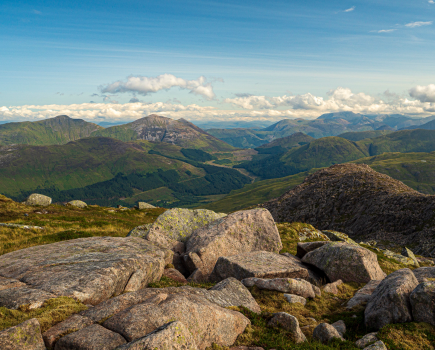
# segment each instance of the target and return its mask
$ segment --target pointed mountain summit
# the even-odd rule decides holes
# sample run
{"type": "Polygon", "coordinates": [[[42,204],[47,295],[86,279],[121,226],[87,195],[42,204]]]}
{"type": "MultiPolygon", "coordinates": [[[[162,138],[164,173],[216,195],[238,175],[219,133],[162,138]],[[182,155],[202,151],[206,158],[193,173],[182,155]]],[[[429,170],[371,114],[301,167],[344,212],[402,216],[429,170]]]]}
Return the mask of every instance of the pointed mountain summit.
{"type": "Polygon", "coordinates": [[[114,138],[125,142],[139,140],[143,140],[168,143],[180,146],[186,148],[191,148],[200,149],[208,151],[229,151],[235,148],[209,134],[193,124],[184,119],[176,120],[153,114],[148,116],[127,124],[115,126],[102,130],[93,133],[92,136],[101,136],[114,138]]]}
{"type": "Polygon", "coordinates": [[[90,136],[92,132],[99,130],[103,128],[93,123],[87,122],[81,119],[73,119],[65,115],[61,115],[56,117],[34,122],[18,122],[8,123],[0,125],[0,145],[20,144],[37,145],[57,145],[66,143],[90,136]]]}

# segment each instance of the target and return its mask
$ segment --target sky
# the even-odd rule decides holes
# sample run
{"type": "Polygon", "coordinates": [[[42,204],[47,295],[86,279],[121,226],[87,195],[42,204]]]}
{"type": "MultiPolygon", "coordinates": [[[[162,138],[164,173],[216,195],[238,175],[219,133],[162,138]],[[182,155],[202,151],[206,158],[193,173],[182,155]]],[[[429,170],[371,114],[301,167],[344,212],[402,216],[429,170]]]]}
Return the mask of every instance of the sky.
{"type": "Polygon", "coordinates": [[[386,0],[330,1],[288,0],[210,1],[170,0],[76,1],[72,0],[40,1],[2,0],[0,4],[0,121],[40,120],[62,114],[95,122],[114,122],[135,120],[152,113],[196,121],[258,120],[275,121],[287,118],[315,118],[324,113],[343,111],[370,114],[404,114],[421,117],[435,114],[435,0],[386,0]]]}

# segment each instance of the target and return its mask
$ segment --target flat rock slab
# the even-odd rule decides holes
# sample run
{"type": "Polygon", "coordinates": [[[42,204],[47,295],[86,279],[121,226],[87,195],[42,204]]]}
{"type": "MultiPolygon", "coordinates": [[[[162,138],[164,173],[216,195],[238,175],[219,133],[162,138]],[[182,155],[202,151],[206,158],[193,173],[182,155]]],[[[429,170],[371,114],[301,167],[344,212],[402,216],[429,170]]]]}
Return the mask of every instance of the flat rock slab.
{"type": "Polygon", "coordinates": [[[306,298],[313,298],[317,295],[313,285],[305,280],[299,279],[284,278],[268,279],[248,278],[241,281],[247,287],[251,287],[255,286],[260,289],[270,290],[275,291],[286,293],[294,294],[306,298]]]}
{"type": "Polygon", "coordinates": [[[369,301],[371,296],[379,284],[380,284],[381,280],[373,280],[369,282],[364,286],[364,287],[357,291],[353,297],[347,302],[346,306],[347,310],[357,306],[361,306],[364,305],[369,301]]]}
{"type": "Polygon", "coordinates": [[[13,252],[0,256],[0,274],[4,277],[17,279],[27,284],[29,288],[37,289],[58,296],[66,296],[73,297],[87,304],[95,305],[114,296],[126,291],[133,291],[144,287],[149,283],[159,280],[163,273],[166,259],[172,259],[172,251],[161,249],[151,243],[139,238],[99,237],[91,237],[59,242],[47,245],[37,246],[13,252]]]}
{"type": "Polygon", "coordinates": [[[65,336],[58,340],[55,346],[54,350],[112,350],[128,342],[120,335],[105,328],[98,324],[94,324],[65,336]]]}
{"type": "Polygon", "coordinates": [[[167,350],[196,350],[198,349],[194,339],[190,332],[182,322],[175,321],[164,325],[142,338],[119,347],[115,350],[154,350],[158,349],[167,350]]]}
{"type": "Polygon", "coordinates": [[[30,309],[35,309],[41,307],[45,301],[49,299],[56,298],[56,295],[39,289],[29,288],[26,286],[22,287],[12,288],[0,290],[0,306],[3,306],[9,309],[17,309],[21,306],[26,305],[30,309]]]}
{"type": "Polygon", "coordinates": [[[42,335],[44,340],[45,345],[50,349],[53,349],[57,340],[66,335],[75,332],[93,324],[94,322],[88,318],[78,315],[73,315],[65,320],[57,324],[48,330],[42,335]]]}
{"type": "Polygon", "coordinates": [[[263,251],[255,251],[226,257],[220,257],[217,261],[210,278],[216,281],[220,281],[229,277],[233,277],[239,280],[251,277],[262,278],[309,278],[308,270],[284,256],[275,253],[263,251]]]}
{"type": "Polygon", "coordinates": [[[39,322],[35,319],[30,319],[16,326],[7,329],[0,332],[0,346],[1,350],[46,350],[42,336],[39,322]]]}
{"type": "Polygon", "coordinates": [[[26,286],[26,284],[21,282],[20,281],[15,279],[2,277],[0,275],[0,291],[11,288],[22,287],[26,286]]]}
{"type": "Polygon", "coordinates": [[[365,248],[342,242],[332,242],[310,252],[303,257],[302,262],[313,265],[323,271],[327,275],[331,282],[336,281],[340,279],[344,282],[366,283],[372,280],[384,279],[385,275],[378,263],[376,254],[365,248]]]}

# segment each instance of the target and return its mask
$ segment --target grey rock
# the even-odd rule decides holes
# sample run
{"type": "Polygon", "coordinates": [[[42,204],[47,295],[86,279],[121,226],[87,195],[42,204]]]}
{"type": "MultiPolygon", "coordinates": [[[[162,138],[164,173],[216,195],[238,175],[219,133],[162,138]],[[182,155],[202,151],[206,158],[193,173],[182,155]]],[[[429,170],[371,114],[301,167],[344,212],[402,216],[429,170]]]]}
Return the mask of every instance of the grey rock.
{"type": "Polygon", "coordinates": [[[327,275],[331,282],[341,279],[344,282],[349,282],[366,283],[374,279],[383,279],[385,275],[378,263],[376,254],[365,248],[342,242],[332,242],[306,254],[302,260],[302,262],[313,265],[322,270],[327,275]]]}
{"type": "Polygon", "coordinates": [[[169,269],[165,269],[163,275],[164,276],[178,282],[183,283],[187,283],[187,281],[185,277],[181,274],[181,272],[174,268],[167,268],[169,269]]]}
{"type": "Polygon", "coordinates": [[[16,326],[8,328],[0,332],[0,346],[2,350],[46,350],[43,339],[41,333],[40,325],[37,319],[30,319],[16,326]]]}
{"type": "Polygon", "coordinates": [[[299,242],[297,245],[297,251],[296,256],[302,259],[306,254],[326,244],[330,243],[330,241],[319,241],[315,242],[299,242]]]}
{"type": "Polygon", "coordinates": [[[435,279],[435,267],[422,267],[412,270],[419,283],[425,282],[427,278],[428,279],[435,279]]]}
{"type": "Polygon", "coordinates": [[[274,314],[272,318],[267,325],[272,326],[279,326],[288,331],[292,334],[293,341],[296,343],[301,343],[306,341],[306,337],[302,332],[299,326],[299,323],[296,317],[284,312],[280,312],[274,314]]]}
{"type": "Polygon", "coordinates": [[[78,331],[67,335],[59,339],[56,343],[54,350],[111,350],[115,349],[119,346],[126,343],[126,341],[122,336],[103,327],[97,324],[93,324],[78,331]]]}
{"type": "Polygon", "coordinates": [[[329,283],[323,286],[322,288],[324,292],[335,294],[335,295],[339,293],[339,291],[338,286],[343,284],[343,282],[342,280],[338,280],[332,283],[329,283]]]}
{"type": "Polygon", "coordinates": [[[0,276],[0,291],[11,288],[23,287],[27,285],[26,284],[21,282],[18,280],[10,278],[7,278],[0,276]]]}
{"type": "Polygon", "coordinates": [[[355,343],[356,347],[360,348],[361,349],[365,348],[369,343],[371,343],[375,342],[379,340],[377,337],[377,332],[373,332],[373,333],[366,334],[365,336],[360,339],[355,343]]]}
{"type": "MultiPolygon", "coordinates": [[[[414,260],[406,256],[399,254],[398,254],[387,249],[383,250],[381,250],[382,253],[389,258],[395,260],[400,263],[407,265],[409,265],[414,266],[415,264],[414,260]]],[[[415,265],[418,266],[420,265],[415,265]]]]}
{"type": "Polygon", "coordinates": [[[72,316],[50,328],[50,329],[43,333],[43,337],[45,345],[50,349],[54,348],[55,344],[57,340],[66,335],[77,331],[89,326],[94,323],[91,319],[78,315],[72,315],[72,316]]]}
{"type": "Polygon", "coordinates": [[[302,305],[306,305],[306,301],[307,302],[306,298],[293,294],[284,294],[284,296],[289,303],[301,303],[302,305]]]}
{"type": "Polygon", "coordinates": [[[346,326],[343,320],[340,320],[336,322],[331,325],[337,330],[339,334],[343,337],[343,336],[346,332],[346,326]]]}
{"type": "Polygon", "coordinates": [[[343,340],[344,340],[337,330],[336,328],[329,324],[325,323],[321,323],[314,329],[313,334],[313,339],[314,339],[324,344],[326,344],[333,339],[336,338],[343,340]]]}
{"type": "Polygon", "coordinates": [[[415,322],[425,322],[431,324],[435,326],[435,282],[431,281],[432,282],[424,282],[420,284],[414,289],[410,295],[410,299],[412,310],[412,314],[415,322]]]}
{"type": "Polygon", "coordinates": [[[373,280],[369,282],[364,286],[364,287],[357,291],[353,297],[347,302],[346,306],[347,310],[358,306],[362,306],[366,304],[370,299],[371,296],[379,284],[380,284],[381,280],[373,280]]]}
{"type": "Polygon", "coordinates": [[[74,207],[81,208],[86,208],[87,206],[88,205],[84,202],[80,200],[73,200],[67,203],[67,204],[74,207]]]}
{"type": "Polygon", "coordinates": [[[370,299],[365,310],[365,322],[367,327],[377,330],[388,324],[410,322],[412,319],[411,307],[409,297],[412,291],[417,287],[418,283],[414,275],[410,269],[402,269],[394,272],[389,275],[377,286],[370,299]]]}
{"type": "Polygon", "coordinates": [[[151,209],[156,208],[156,207],[148,203],[144,202],[138,202],[137,207],[139,210],[146,209],[151,209]]]}
{"type": "Polygon", "coordinates": [[[115,315],[104,322],[103,326],[123,335],[129,342],[143,337],[157,328],[165,324],[174,320],[182,322],[190,331],[199,349],[203,350],[214,343],[221,346],[228,346],[233,344],[238,335],[242,333],[250,322],[241,313],[223,308],[215,304],[200,296],[192,295],[173,294],[168,296],[166,293],[167,298],[144,303],[133,306],[115,315]]]}
{"type": "Polygon", "coordinates": [[[380,340],[376,342],[375,343],[364,348],[364,350],[388,350],[384,343],[380,340]]]}
{"type": "Polygon", "coordinates": [[[184,324],[178,321],[174,321],[166,324],[158,328],[144,337],[119,347],[115,350],[154,350],[158,349],[165,350],[196,350],[198,349],[194,340],[191,334],[184,324]]]}
{"type": "Polygon", "coordinates": [[[236,255],[219,257],[210,276],[210,280],[220,281],[229,277],[233,277],[239,280],[251,277],[264,278],[300,278],[307,279],[309,276],[308,269],[303,267],[284,256],[275,253],[263,251],[254,251],[236,255]]]}
{"type": "Polygon", "coordinates": [[[22,306],[26,305],[28,309],[35,309],[41,307],[45,301],[49,299],[56,298],[56,294],[49,293],[43,290],[36,289],[27,287],[26,285],[21,287],[4,289],[0,291],[0,305],[10,309],[18,309],[22,306]]]}
{"type": "MultiPolygon", "coordinates": [[[[127,291],[143,288],[149,283],[160,280],[168,257],[172,260],[172,251],[164,250],[140,238],[100,237],[91,237],[65,241],[23,249],[0,256],[0,270],[4,277],[18,279],[34,289],[57,296],[67,296],[75,298],[86,304],[96,305],[103,301],[127,291]]],[[[18,302],[21,295],[10,295],[10,303],[18,302]]]]}
{"type": "Polygon", "coordinates": [[[265,251],[278,253],[282,248],[281,240],[275,223],[270,213],[265,209],[253,209],[233,213],[223,218],[217,220],[208,225],[198,229],[193,232],[186,244],[186,252],[184,256],[184,260],[189,271],[192,272],[198,268],[202,271],[203,275],[208,277],[212,272],[219,257],[236,255],[241,253],[261,250],[265,251]]]}
{"type": "MultiPolygon", "coordinates": [[[[31,230],[43,230],[44,228],[44,227],[28,225],[17,224],[7,223],[0,223],[0,227],[7,227],[24,229],[31,230]]],[[[27,212],[25,215],[26,216],[28,216],[27,212]]]]}
{"type": "Polygon", "coordinates": [[[137,237],[144,238],[152,224],[153,223],[149,223],[147,224],[141,225],[134,228],[127,234],[127,237],[137,237]]]}
{"type": "Polygon", "coordinates": [[[409,258],[413,260],[415,266],[419,267],[420,266],[418,261],[414,254],[409,248],[405,247],[402,250],[401,254],[404,256],[409,258]]]}
{"type": "Polygon", "coordinates": [[[304,227],[300,229],[298,233],[299,237],[299,241],[304,241],[308,239],[318,239],[324,241],[329,241],[329,238],[319,230],[318,230],[314,228],[304,227]]]}
{"type": "Polygon", "coordinates": [[[302,263],[301,259],[287,252],[280,254],[288,258],[292,261],[292,265],[301,267],[302,268],[307,270],[308,274],[308,278],[303,278],[305,279],[314,285],[321,285],[325,282],[324,281],[328,279],[326,275],[321,271],[319,269],[315,269],[310,265],[302,263]]]}
{"type": "Polygon", "coordinates": [[[255,286],[261,289],[269,290],[287,293],[293,294],[307,298],[314,298],[316,294],[311,283],[301,279],[282,278],[272,279],[248,278],[241,281],[246,287],[250,287],[255,286]]]}
{"type": "Polygon", "coordinates": [[[29,196],[24,203],[25,205],[34,206],[48,206],[52,203],[52,199],[50,197],[43,195],[34,193],[29,196]]]}

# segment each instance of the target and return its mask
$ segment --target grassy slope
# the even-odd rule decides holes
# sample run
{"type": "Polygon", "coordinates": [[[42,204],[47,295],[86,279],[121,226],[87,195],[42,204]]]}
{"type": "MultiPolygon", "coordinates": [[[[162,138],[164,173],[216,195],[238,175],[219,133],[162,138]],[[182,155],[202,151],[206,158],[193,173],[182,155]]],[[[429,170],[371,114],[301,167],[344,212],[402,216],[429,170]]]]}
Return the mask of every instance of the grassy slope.
{"type": "MultiPolygon", "coordinates": [[[[112,139],[95,137],[84,139],[59,146],[23,146],[15,153],[16,157],[0,167],[0,193],[16,194],[21,190],[32,190],[38,186],[45,187],[55,186],[60,189],[67,189],[83,187],[98,182],[110,179],[119,172],[127,173],[138,172],[142,173],[153,172],[159,169],[167,170],[172,169],[180,170],[180,175],[189,170],[193,173],[199,175],[203,172],[188,164],[156,155],[148,154],[149,148],[156,147],[145,142],[128,144],[112,139]]],[[[173,148],[166,152],[176,152],[173,148]]]]}
{"type": "Polygon", "coordinates": [[[348,132],[338,135],[338,137],[341,137],[351,141],[358,141],[369,138],[374,138],[386,135],[391,133],[394,131],[386,130],[371,130],[373,131],[352,132],[348,132]]]}
{"type": "Polygon", "coordinates": [[[269,143],[264,145],[258,148],[268,148],[280,146],[284,148],[291,148],[297,146],[299,146],[300,143],[304,144],[305,143],[313,142],[315,139],[312,137],[302,133],[295,133],[295,134],[274,140],[269,143]]]}
{"type": "Polygon", "coordinates": [[[36,122],[25,122],[9,123],[0,125],[0,145],[18,144],[41,145],[47,145],[64,144],[68,142],[89,136],[94,131],[101,129],[103,128],[99,126],[79,119],[72,119],[66,116],[60,116],[36,122]]]}

